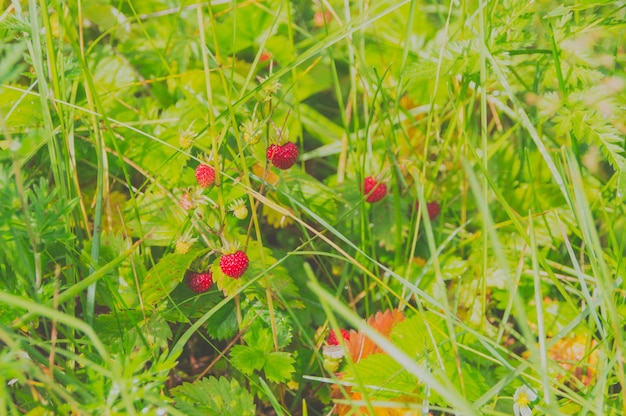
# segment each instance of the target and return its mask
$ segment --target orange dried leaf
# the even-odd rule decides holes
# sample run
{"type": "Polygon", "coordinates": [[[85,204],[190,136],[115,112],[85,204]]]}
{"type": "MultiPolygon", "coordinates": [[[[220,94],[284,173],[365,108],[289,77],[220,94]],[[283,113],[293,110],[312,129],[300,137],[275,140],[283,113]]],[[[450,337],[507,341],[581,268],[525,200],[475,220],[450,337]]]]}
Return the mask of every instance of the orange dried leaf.
{"type": "MultiPolygon", "coordinates": [[[[360,332],[350,331],[350,340],[346,342],[350,356],[355,363],[371,354],[377,353],[383,351],[373,341],[360,332]]],[[[388,338],[396,324],[400,322],[404,319],[404,314],[399,310],[396,309],[392,310],[388,310],[383,313],[379,311],[368,319],[368,324],[379,333],[385,337],[388,338]]]]}

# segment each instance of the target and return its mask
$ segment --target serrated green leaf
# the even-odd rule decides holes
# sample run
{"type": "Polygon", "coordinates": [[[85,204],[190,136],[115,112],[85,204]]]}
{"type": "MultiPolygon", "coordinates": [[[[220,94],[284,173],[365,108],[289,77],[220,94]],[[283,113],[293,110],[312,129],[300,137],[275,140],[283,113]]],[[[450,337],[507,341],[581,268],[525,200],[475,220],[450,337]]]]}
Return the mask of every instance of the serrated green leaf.
{"type": "Polygon", "coordinates": [[[245,374],[250,375],[255,371],[262,369],[266,363],[266,355],[264,351],[253,346],[235,345],[231,351],[231,361],[233,365],[245,374]]]}
{"type": "Polygon", "coordinates": [[[171,390],[172,395],[176,402],[175,406],[189,416],[201,415],[238,416],[253,416],[256,412],[256,408],[253,396],[243,389],[235,379],[228,380],[224,376],[217,379],[214,377],[209,377],[197,381],[193,383],[185,383],[171,390]]]}
{"type": "MultiPolygon", "coordinates": [[[[268,352],[272,350],[273,346],[273,340],[271,330],[273,319],[273,324],[276,330],[277,340],[279,349],[287,347],[291,342],[293,336],[291,322],[287,315],[280,310],[275,310],[272,318],[269,311],[265,305],[261,304],[256,304],[251,308],[245,314],[241,327],[248,327],[248,332],[253,331],[264,330],[263,339],[264,346],[261,348],[268,352]]],[[[258,345],[259,340],[252,340],[247,333],[244,338],[249,345],[258,345]]],[[[257,334],[255,338],[260,338],[257,334]]]]}
{"type": "Polygon", "coordinates": [[[223,295],[219,291],[213,290],[202,294],[198,294],[191,291],[185,284],[181,283],[170,293],[171,305],[167,310],[163,311],[164,318],[171,322],[186,322],[199,318],[223,299],[223,295]]]}
{"type": "Polygon", "coordinates": [[[307,206],[316,214],[326,220],[334,221],[337,214],[337,208],[336,204],[337,194],[333,189],[327,187],[305,172],[297,169],[292,169],[283,174],[283,179],[279,184],[279,188],[283,193],[288,194],[292,197],[301,201],[306,201],[307,206]]]}
{"type": "Polygon", "coordinates": [[[435,347],[432,343],[438,344],[447,339],[447,335],[443,330],[446,326],[443,319],[431,313],[428,312],[407,318],[397,324],[394,328],[391,334],[391,338],[395,345],[411,356],[417,358],[423,356],[435,347]],[[430,332],[432,335],[432,341],[430,336],[424,336],[430,332]]]}
{"type": "Polygon", "coordinates": [[[263,304],[267,304],[267,297],[266,288],[269,286],[272,292],[277,294],[273,296],[277,302],[274,304],[284,309],[288,307],[297,308],[304,307],[300,297],[299,290],[289,272],[286,268],[280,265],[271,268],[271,271],[266,273],[266,270],[275,265],[277,261],[273,256],[272,251],[264,247],[263,250],[263,263],[255,260],[259,252],[258,243],[254,242],[249,245],[250,268],[247,273],[251,276],[262,274],[266,274],[267,278],[258,280],[259,285],[253,285],[246,290],[246,296],[250,299],[255,299],[263,304]]]}
{"type": "Polygon", "coordinates": [[[192,249],[189,253],[185,254],[170,253],[162,258],[147,274],[143,282],[141,289],[142,298],[144,306],[152,306],[159,302],[162,302],[169,294],[182,280],[186,272],[195,258],[207,252],[209,249],[192,249]]]}
{"type": "MultiPolygon", "coordinates": [[[[395,214],[395,202],[393,197],[389,196],[377,203],[371,205],[371,221],[375,235],[379,245],[390,251],[396,251],[397,216],[395,214]]],[[[411,201],[402,199],[400,202],[400,212],[399,217],[404,220],[399,221],[401,229],[401,234],[403,237],[402,244],[405,243],[404,238],[408,237],[411,217],[407,209],[411,205],[411,201]]],[[[362,199],[362,195],[359,191],[358,199],[362,199]]]]}
{"type": "MultiPolygon", "coordinates": [[[[419,385],[419,380],[414,376],[407,372],[404,367],[387,354],[372,354],[363,359],[352,368],[347,367],[344,380],[359,379],[364,386],[376,386],[375,398],[378,400],[390,399],[415,393],[419,385]]],[[[366,387],[367,394],[371,395],[374,392],[366,387]]],[[[356,391],[362,390],[358,386],[354,388],[356,391]]]]}
{"type": "Polygon", "coordinates": [[[230,302],[214,313],[214,315],[206,321],[206,329],[210,336],[219,340],[224,340],[232,337],[238,331],[238,326],[234,302],[230,302]]]}
{"type": "Polygon", "coordinates": [[[265,358],[265,364],[263,369],[267,378],[271,381],[278,383],[287,381],[291,379],[291,376],[295,371],[294,365],[295,361],[289,352],[270,352],[265,358]]]}
{"type": "MultiPolygon", "coordinates": [[[[265,353],[269,353],[273,347],[273,342],[271,332],[266,328],[262,326],[258,325],[251,325],[243,336],[243,338],[247,345],[265,353]]],[[[263,322],[261,321],[255,321],[258,322],[263,322]]]]}
{"type": "Polygon", "coordinates": [[[461,362],[460,373],[456,362],[449,360],[444,363],[448,379],[460,389],[468,399],[472,401],[476,400],[491,387],[487,382],[480,368],[472,365],[471,363],[461,362]]]}

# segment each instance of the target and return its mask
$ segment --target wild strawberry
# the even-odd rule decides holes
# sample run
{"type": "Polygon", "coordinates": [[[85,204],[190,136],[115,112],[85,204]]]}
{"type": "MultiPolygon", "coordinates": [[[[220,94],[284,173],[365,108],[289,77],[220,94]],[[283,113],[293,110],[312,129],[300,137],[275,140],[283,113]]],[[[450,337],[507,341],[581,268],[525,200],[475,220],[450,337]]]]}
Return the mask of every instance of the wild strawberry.
{"type": "Polygon", "coordinates": [[[233,214],[235,217],[241,220],[247,218],[248,214],[248,210],[244,200],[240,198],[234,201],[229,205],[229,209],[233,214]]]}
{"type": "MultiPolygon", "coordinates": [[[[436,217],[440,214],[441,210],[439,203],[437,201],[434,201],[427,203],[426,209],[430,220],[434,219],[436,217]]],[[[419,202],[416,202],[416,206],[415,204],[416,209],[419,209],[419,202]]]]}
{"type": "Polygon", "coordinates": [[[280,169],[284,170],[288,169],[295,164],[299,153],[298,147],[292,142],[287,142],[286,144],[282,145],[271,144],[267,150],[267,159],[275,166],[280,169]]]}
{"type": "Polygon", "coordinates": [[[182,149],[184,149],[184,150],[189,148],[193,145],[195,136],[196,136],[196,132],[190,129],[184,130],[180,129],[182,130],[179,130],[179,143],[182,149]]]}
{"type": "Polygon", "coordinates": [[[265,95],[264,101],[270,101],[272,97],[272,95],[274,95],[279,91],[282,86],[280,82],[276,81],[268,82],[268,77],[264,77],[266,78],[259,78],[260,83],[263,85],[263,91],[265,95]]]}
{"type": "MultiPolygon", "coordinates": [[[[332,346],[333,345],[339,345],[339,343],[336,332],[337,331],[331,330],[328,339],[328,344],[332,346]]],[[[340,333],[342,337],[346,342],[350,339],[350,335],[348,331],[345,329],[340,329],[340,333]]]]}
{"type": "Polygon", "coordinates": [[[242,132],[244,140],[247,144],[254,145],[260,141],[262,131],[260,122],[253,116],[252,118],[242,123],[240,127],[240,131],[242,132]]]}
{"type": "Polygon", "coordinates": [[[430,219],[432,219],[439,215],[441,211],[440,204],[436,201],[432,201],[434,202],[427,203],[427,211],[430,219]]]}
{"type": "Polygon", "coordinates": [[[215,179],[215,171],[212,167],[205,164],[201,164],[196,168],[195,175],[196,179],[198,183],[201,187],[206,188],[210,186],[214,183],[215,179]]]}
{"type": "Polygon", "coordinates": [[[262,52],[259,59],[259,62],[264,62],[268,61],[272,58],[272,54],[268,52],[262,52]]]}
{"type": "Polygon", "coordinates": [[[238,278],[242,276],[248,268],[249,264],[249,260],[246,254],[243,251],[239,250],[235,252],[228,254],[224,254],[220,259],[219,265],[223,273],[228,276],[234,278],[238,278]]]}
{"type": "Polygon", "coordinates": [[[197,293],[203,293],[208,291],[212,287],[213,283],[212,272],[210,271],[206,271],[201,273],[188,272],[185,278],[185,282],[189,289],[197,293]]]}
{"type": "Polygon", "coordinates": [[[193,243],[197,241],[197,238],[192,238],[190,234],[185,234],[177,239],[175,246],[175,253],[183,255],[188,253],[192,247],[193,243]]]}
{"type": "Polygon", "coordinates": [[[377,182],[373,177],[370,176],[365,178],[364,183],[363,190],[365,195],[367,195],[366,202],[373,203],[379,201],[385,197],[387,193],[387,188],[385,184],[377,182]]]}

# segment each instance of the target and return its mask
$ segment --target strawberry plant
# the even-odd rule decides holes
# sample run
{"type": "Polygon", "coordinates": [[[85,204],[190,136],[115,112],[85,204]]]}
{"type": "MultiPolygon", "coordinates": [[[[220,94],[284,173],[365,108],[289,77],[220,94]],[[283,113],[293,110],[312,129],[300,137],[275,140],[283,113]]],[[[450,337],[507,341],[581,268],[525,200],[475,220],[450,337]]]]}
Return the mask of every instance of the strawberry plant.
{"type": "Polygon", "coordinates": [[[6,2],[0,20],[0,414],[185,414],[432,415],[626,414],[624,263],[626,173],[626,56],[622,33],[626,12],[622,2],[428,1],[409,0],[194,2],[173,5],[161,0],[6,2]]]}

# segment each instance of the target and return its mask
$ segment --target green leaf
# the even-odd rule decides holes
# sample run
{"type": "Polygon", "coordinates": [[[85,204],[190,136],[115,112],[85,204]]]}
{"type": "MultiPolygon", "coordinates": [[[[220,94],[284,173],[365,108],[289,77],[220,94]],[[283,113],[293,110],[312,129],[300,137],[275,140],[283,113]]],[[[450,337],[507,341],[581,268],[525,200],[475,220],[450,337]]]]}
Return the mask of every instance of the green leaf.
{"type": "Polygon", "coordinates": [[[237,7],[235,13],[229,13],[216,24],[216,40],[223,54],[230,54],[250,47],[254,45],[260,37],[265,35],[266,31],[268,31],[273,19],[272,13],[269,9],[258,7],[249,3],[247,6],[237,7]],[[233,36],[234,31],[236,32],[236,36],[233,36]]]}
{"type": "Polygon", "coordinates": [[[284,193],[304,203],[317,215],[328,221],[335,221],[337,214],[337,208],[336,203],[337,195],[336,190],[326,186],[305,172],[295,169],[291,169],[284,173],[283,180],[279,184],[279,189],[284,193]]]}
{"type": "Polygon", "coordinates": [[[256,241],[251,241],[248,246],[248,252],[250,260],[250,268],[245,275],[252,276],[263,274],[267,276],[267,278],[258,279],[258,285],[252,285],[245,291],[246,295],[249,299],[255,299],[263,304],[267,304],[267,296],[266,289],[269,285],[276,302],[275,305],[284,309],[288,307],[295,308],[302,308],[303,304],[301,298],[298,287],[295,283],[289,272],[282,264],[272,267],[277,263],[277,259],[273,255],[272,251],[266,247],[260,247],[256,241]],[[261,262],[260,250],[263,250],[263,262],[261,262]],[[271,267],[271,271],[266,271],[271,267]]]}
{"type": "MultiPolygon", "coordinates": [[[[26,43],[11,44],[7,43],[2,45],[0,49],[0,85],[9,83],[19,77],[20,73],[25,67],[20,61],[24,52],[26,51],[26,43]]],[[[10,15],[9,21],[19,23],[19,20],[15,17],[10,15]]]]}
{"type": "Polygon", "coordinates": [[[234,302],[230,302],[214,313],[214,315],[206,321],[206,328],[209,335],[218,340],[224,340],[232,337],[237,332],[238,328],[234,302]]]}
{"type": "Polygon", "coordinates": [[[248,327],[248,333],[244,336],[244,340],[250,345],[258,345],[263,344],[262,348],[269,353],[273,347],[273,339],[271,330],[272,324],[272,319],[276,332],[277,340],[279,349],[287,347],[291,342],[293,337],[291,321],[286,314],[280,310],[276,309],[272,317],[266,306],[263,304],[256,303],[249,309],[245,315],[241,327],[248,327]],[[252,334],[253,330],[254,332],[263,331],[259,334],[252,334]]]}
{"type": "Polygon", "coordinates": [[[255,371],[262,369],[266,363],[266,353],[263,351],[253,346],[235,345],[231,351],[231,361],[233,365],[245,374],[250,375],[255,371]]]}
{"type": "Polygon", "coordinates": [[[273,343],[272,336],[270,330],[261,326],[257,325],[252,325],[248,330],[243,336],[243,338],[246,344],[259,350],[265,353],[269,353],[273,347],[273,343]]]}
{"type": "MultiPolygon", "coordinates": [[[[375,391],[375,396],[377,400],[391,399],[402,396],[415,393],[419,385],[419,380],[404,369],[402,365],[386,354],[372,354],[362,360],[352,368],[348,367],[344,379],[358,379],[365,386],[375,386],[380,388],[375,391]]],[[[372,394],[372,390],[367,388],[367,393],[372,394]]],[[[356,390],[360,390],[357,386],[356,390]]]]}
{"type": "Polygon", "coordinates": [[[207,252],[209,249],[193,249],[188,253],[184,255],[175,253],[171,253],[163,257],[147,274],[143,282],[141,289],[143,300],[143,304],[151,306],[163,301],[169,294],[182,280],[186,272],[195,258],[207,252]]]}
{"type": "Polygon", "coordinates": [[[90,1],[85,4],[83,11],[85,17],[98,26],[101,31],[112,31],[116,37],[123,41],[128,40],[131,34],[131,24],[129,19],[119,10],[103,1],[90,1]]]}
{"type": "Polygon", "coordinates": [[[474,401],[476,400],[491,387],[487,382],[483,373],[484,370],[465,361],[461,362],[460,373],[456,363],[452,360],[449,360],[444,363],[446,370],[447,378],[459,388],[469,400],[474,401]]]}
{"type": "Polygon", "coordinates": [[[245,282],[245,278],[249,272],[248,270],[241,278],[233,278],[224,274],[221,269],[219,265],[219,258],[214,261],[211,268],[213,275],[213,280],[219,289],[223,292],[226,297],[235,295],[238,290],[245,282]]]}
{"type": "Polygon", "coordinates": [[[267,378],[271,381],[278,383],[287,381],[291,379],[291,376],[295,371],[294,365],[295,361],[291,354],[286,352],[272,352],[265,357],[265,364],[263,369],[267,378]]]}
{"type": "Polygon", "coordinates": [[[175,202],[171,200],[168,194],[162,191],[145,192],[137,201],[139,207],[139,211],[137,215],[129,209],[130,218],[127,225],[131,229],[133,237],[141,238],[145,238],[144,243],[147,245],[168,246],[179,233],[183,226],[186,214],[183,211],[175,202]]]}
{"type": "Polygon", "coordinates": [[[417,358],[423,356],[434,348],[433,342],[429,336],[424,335],[432,332],[434,343],[438,344],[447,339],[448,339],[447,332],[442,328],[447,328],[443,319],[429,312],[425,313],[413,316],[405,319],[396,325],[392,331],[391,338],[395,345],[410,355],[417,358]]]}
{"type": "Polygon", "coordinates": [[[171,390],[173,397],[176,401],[176,407],[181,410],[184,414],[192,416],[199,415],[234,416],[253,416],[256,412],[253,396],[243,389],[235,379],[228,380],[224,376],[217,379],[214,377],[208,377],[197,381],[193,383],[185,383],[171,390]]]}
{"type": "MultiPolygon", "coordinates": [[[[197,319],[201,317],[223,299],[223,295],[218,291],[214,290],[201,294],[193,293],[184,283],[180,283],[170,294],[171,306],[167,310],[163,311],[163,315],[169,322],[186,322],[197,319]]],[[[216,321],[217,326],[222,321],[216,321]]]]}

